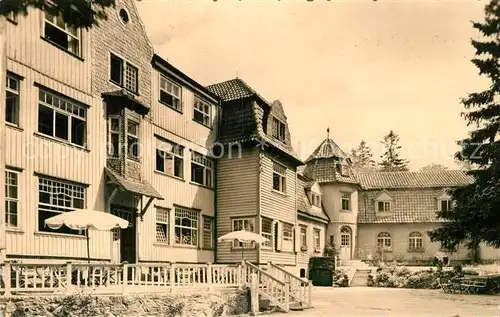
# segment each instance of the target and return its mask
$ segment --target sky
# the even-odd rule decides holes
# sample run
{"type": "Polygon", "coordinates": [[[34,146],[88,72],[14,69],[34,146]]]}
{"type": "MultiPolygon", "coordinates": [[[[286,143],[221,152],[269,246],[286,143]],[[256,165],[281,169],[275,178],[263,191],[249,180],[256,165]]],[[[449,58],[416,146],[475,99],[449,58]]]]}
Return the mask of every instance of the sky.
{"type": "Polygon", "coordinates": [[[483,21],[485,0],[343,0],[322,1],[276,0],[217,0],[142,0],[137,6],[149,37],[157,53],[202,85],[208,85],[238,77],[242,79],[269,101],[278,99],[283,103],[295,150],[304,160],[327,136],[326,129],[330,127],[330,136],[347,153],[363,139],[372,147],[375,161],[379,161],[383,150],[380,142],[391,129],[400,135],[401,155],[410,161],[410,168],[414,170],[432,163],[456,168],[452,156],[458,149],[456,142],[466,136],[469,129],[460,114],[464,109],[460,102],[460,98],[485,88],[488,82],[480,76],[470,60],[475,55],[469,40],[478,36],[470,21],[483,21]]]}

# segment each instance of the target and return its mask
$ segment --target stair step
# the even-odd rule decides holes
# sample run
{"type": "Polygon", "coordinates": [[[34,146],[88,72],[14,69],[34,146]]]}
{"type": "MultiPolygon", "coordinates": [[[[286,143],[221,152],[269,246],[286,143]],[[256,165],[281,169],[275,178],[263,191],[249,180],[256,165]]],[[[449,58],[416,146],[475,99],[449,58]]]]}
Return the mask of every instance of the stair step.
{"type": "Polygon", "coordinates": [[[301,311],[305,309],[305,307],[300,303],[290,303],[289,305],[289,309],[292,311],[301,311]]]}

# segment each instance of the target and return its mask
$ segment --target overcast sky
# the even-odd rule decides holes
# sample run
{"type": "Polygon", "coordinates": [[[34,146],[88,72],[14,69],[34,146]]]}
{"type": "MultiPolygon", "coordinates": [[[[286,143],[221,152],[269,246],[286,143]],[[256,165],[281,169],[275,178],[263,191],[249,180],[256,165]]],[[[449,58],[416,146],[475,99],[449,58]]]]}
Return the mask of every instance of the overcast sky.
{"type": "Polygon", "coordinates": [[[459,114],[464,109],[458,100],[468,93],[483,89],[487,82],[477,75],[477,70],[470,61],[474,53],[469,40],[478,35],[471,25],[471,20],[482,20],[485,1],[419,0],[343,1],[339,0],[310,2],[294,0],[282,1],[229,0],[207,1],[142,0],[137,5],[156,52],[201,84],[207,85],[238,77],[243,79],[269,101],[279,99],[283,103],[292,135],[292,141],[297,152],[305,159],[326,136],[326,128],[330,127],[330,135],[346,152],[363,140],[371,144],[377,161],[382,151],[380,140],[391,128],[400,135],[403,156],[410,160],[412,170],[436,162],[454,168],[452,156],[457,149],[456,141],[465,136],[469,128],[459,114]]]}

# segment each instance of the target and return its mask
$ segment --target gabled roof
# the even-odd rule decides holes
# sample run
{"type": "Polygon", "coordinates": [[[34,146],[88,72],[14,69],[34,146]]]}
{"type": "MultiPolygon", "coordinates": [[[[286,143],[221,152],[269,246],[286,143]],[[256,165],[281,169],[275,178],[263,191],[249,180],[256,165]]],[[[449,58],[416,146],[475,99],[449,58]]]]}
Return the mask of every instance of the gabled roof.
{"type": "Polygon", "coordinates": [[[107,176],[111,179],[113,183],[117,185],[121,190],[130,192],[155,198],[159,200],[164,200],[160,193],[151,185],[144,179],[141,183],[137,182],[128,180],[121,176],[117,173],[110,169],[106,167],[104,169],[107,176]]]}
{"type": "Polygon", "coordinates": [[[251,97],[255,97],[265,104],[269,103],[253,89],[245,82],[242,79],[237,78],[229,80],[223,82],[207,86],[206,89],[216,95],[225,102],[248,98],[251,97]]]}
{"type": "Polygon", "coordinates": [[[418,172],[381,172],[359,173],[355,175],[363,189],[392,189],[415,188],[425,188],[458,187],[470,184],[474,182],[473,176],[468,175],[465,171],[457,170],[446,170],[442,171],[418,172]]]}
{"type": "Polygon", "coordinates": [[[306,163],[315,159],[333,158],[344,159],[349,159],[348,155],[330,138],[326,138],[313,152],[306,161],[306,163]]]}
{"type": "Polygon", "coordinates": [[[308,182],[307,178],[300,176],[297,179],[297,207],[299,214],[301,213],[305,215],[325,221],[330,221],[323,209],[315,206],[312,206],[306,194],[306,189],[305,187],[308,182]]]}
{"type": "Polygon", "coordinates": [[[129,92],[125,89],[120,89],[115,91],[105,92],[101,95],[105,101],[110,102],[114,102],[122,106],[130,108],[135,111],[143,115],[147,114],[151,109],[145,104],[139,101],[133,94],[129,92]]]}

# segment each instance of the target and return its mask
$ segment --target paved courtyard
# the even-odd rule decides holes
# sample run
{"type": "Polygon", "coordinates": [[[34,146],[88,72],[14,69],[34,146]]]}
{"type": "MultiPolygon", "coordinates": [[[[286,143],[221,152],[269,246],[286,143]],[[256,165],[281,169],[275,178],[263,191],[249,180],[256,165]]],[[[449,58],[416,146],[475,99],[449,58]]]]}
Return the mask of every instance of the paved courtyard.
{"type": "Polygon", "coordinates": [[[418,316],[437,317],[449,317],[453,316],[468,317],[485,317],[500,316],[500,296],[470,295],[461,295],[445,294],[438,290],[422,290],[358,287],[342,288],[324,288],[316,287],[313,291],[313,302],[314,308],[299,312],[292,312],[288,314],[275,314],[271,316],[313,316],[317,317],[322,316],[340,316],[344,317],[351,316],[375,316],[379,317],[386,316],[407,316],[414,317],[418,316]]]}

